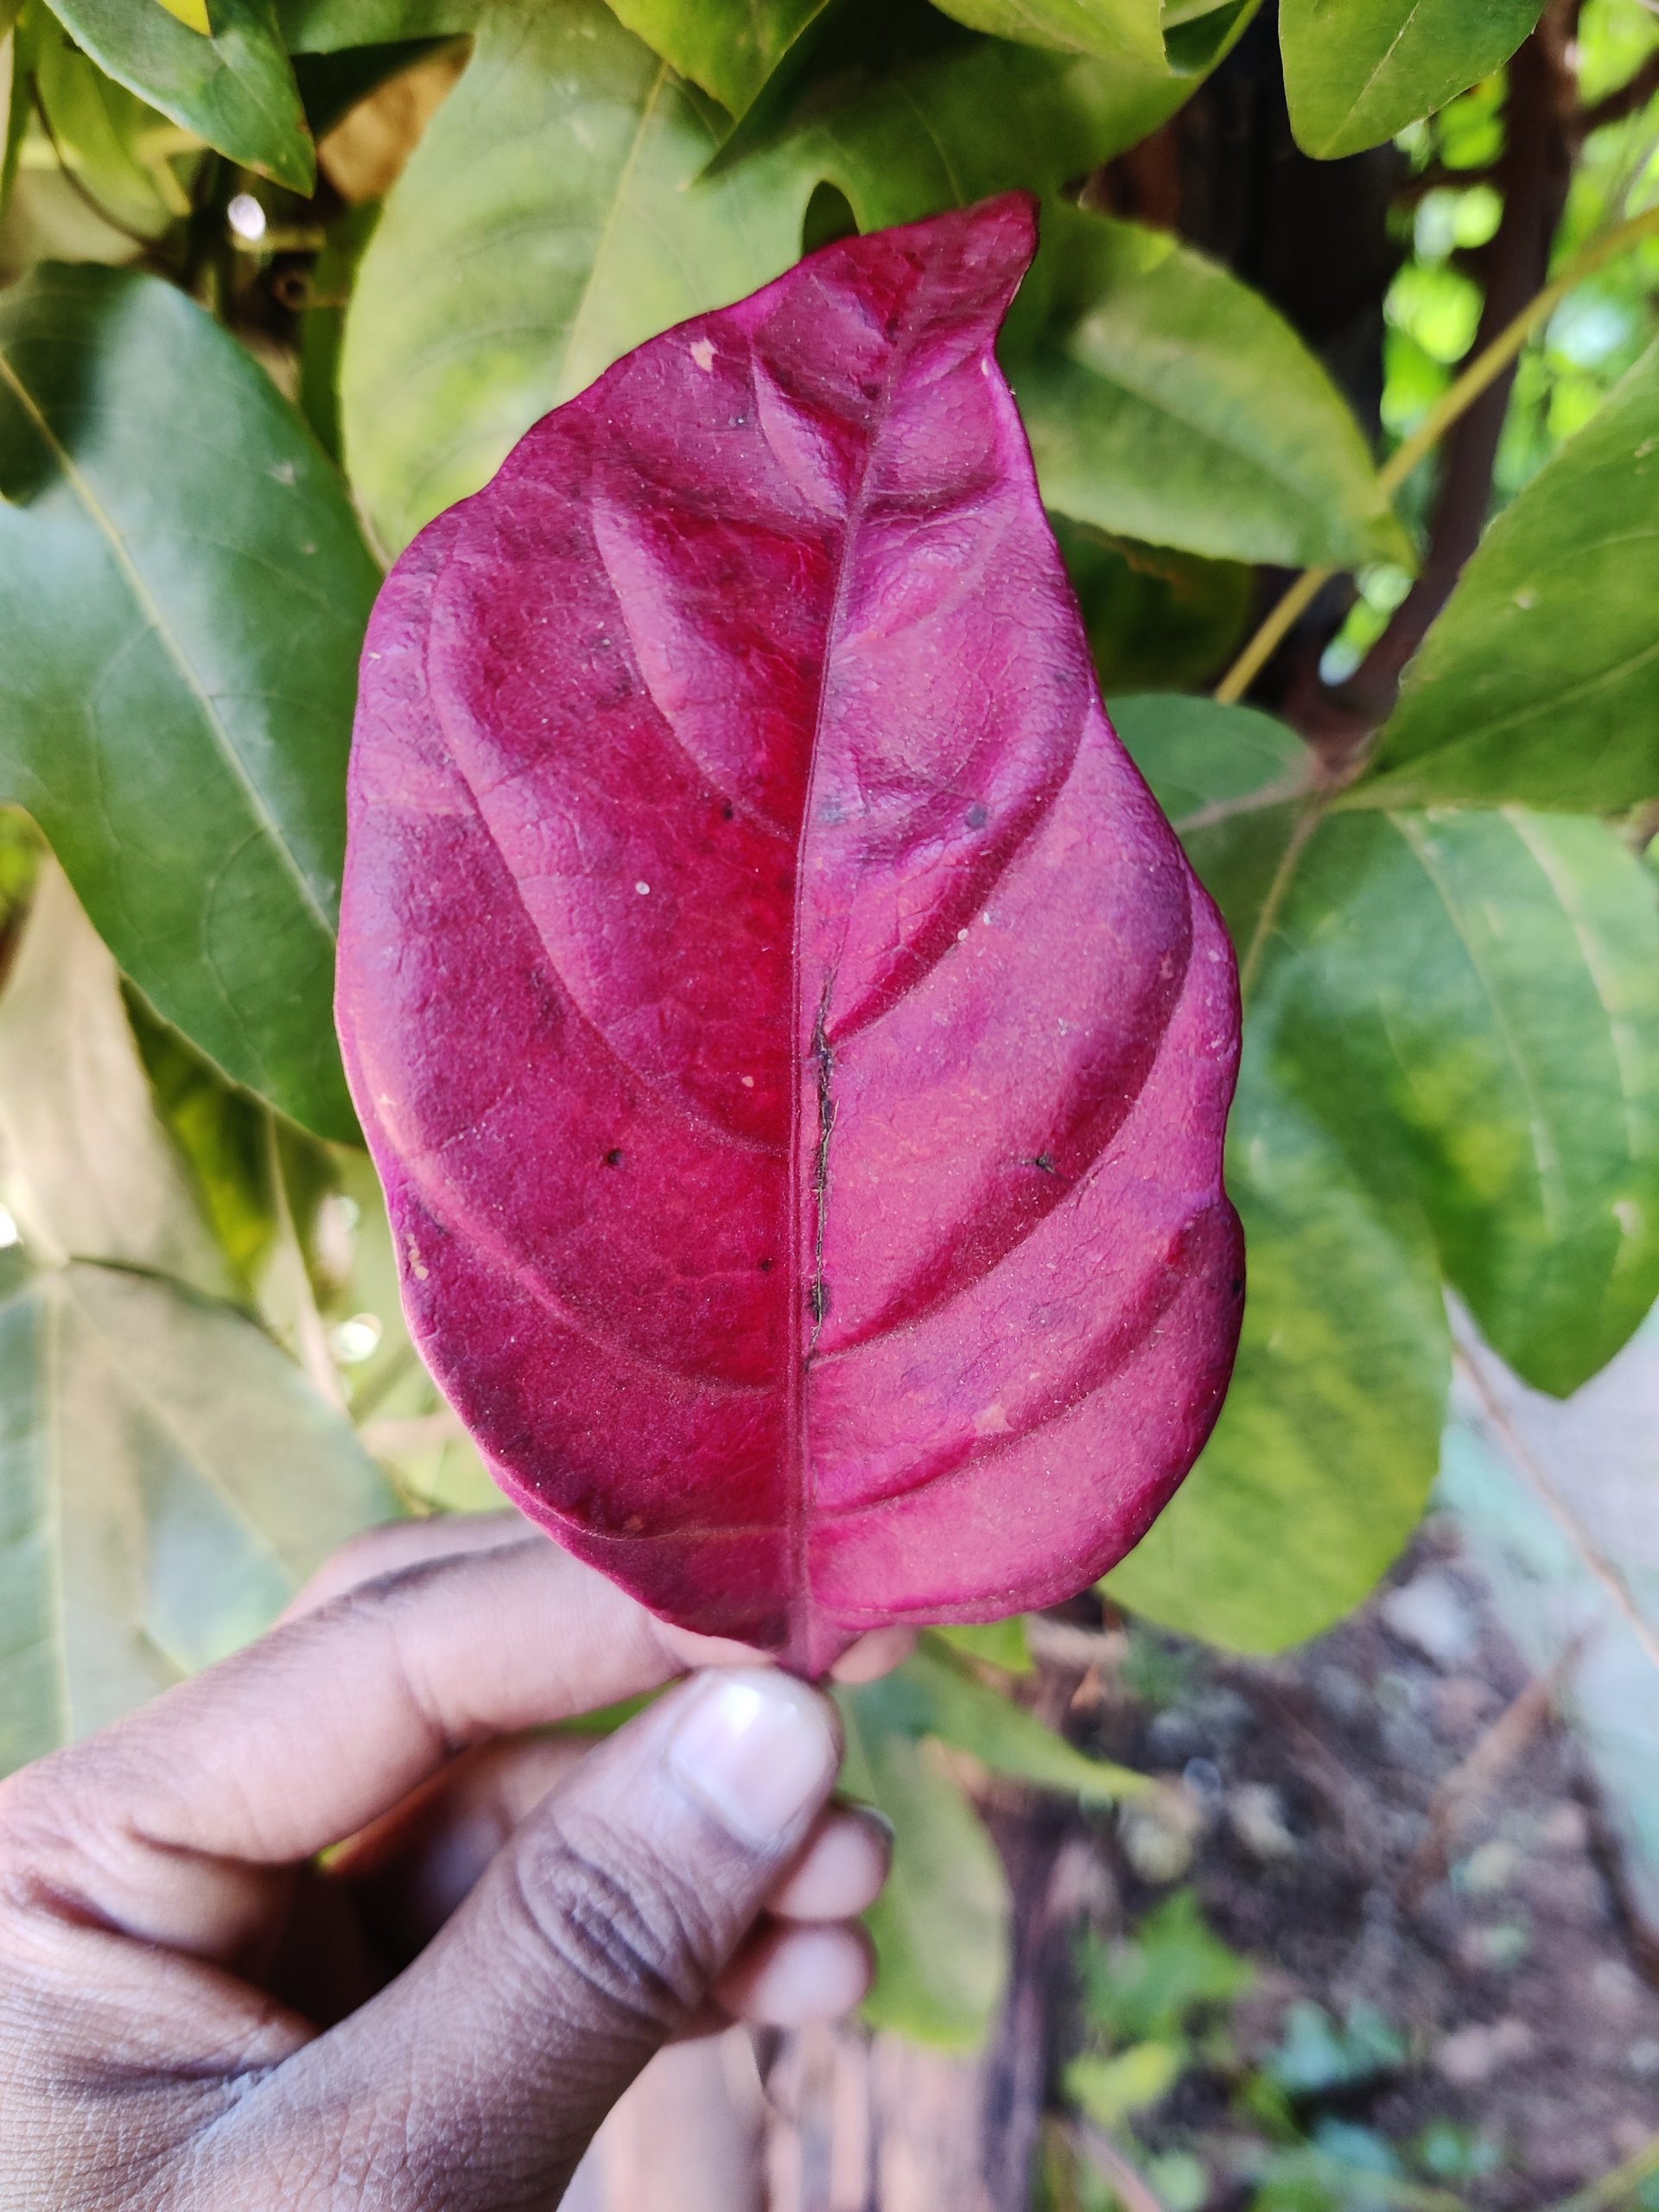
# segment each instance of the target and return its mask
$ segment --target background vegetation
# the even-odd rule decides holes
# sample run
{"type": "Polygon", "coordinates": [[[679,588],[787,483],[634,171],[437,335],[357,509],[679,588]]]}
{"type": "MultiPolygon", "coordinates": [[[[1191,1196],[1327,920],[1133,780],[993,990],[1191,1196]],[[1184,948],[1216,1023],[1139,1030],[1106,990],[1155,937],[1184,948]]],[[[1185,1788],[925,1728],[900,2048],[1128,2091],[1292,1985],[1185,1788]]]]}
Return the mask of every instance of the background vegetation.
{"type": "MultiPolygon", "coordinates": [[[[354,663],[381,569],[428,518],[480,484],[528,424],[652,332],[755,288],[814,244],[1020,185],[1044,194],[1044,245],[1004,348],[1116,719],[1229,918],[1241,953],[1248,1035],[1229,1176],[1249,1236],[1251,1295],[1236,1382],[1217,1435],[1173,1508],[1106,1587],[1106,1607],[1243,1652],[1291,1647],[1347,1616],[1402,1551],[1435,1481],[1453,1370],[1484,1344],[1529,1384],[1564,1395],[1604,1368],[1659,1298],[1659,20],[1636,1],[1386,0],[0,0],[0,890],[5,983],[0,1000],[0,1768],[108,1718],[258,1630],[322,1553],[368,1519],[489,1503],[494,1495],[402,1333],[383,1212],[346,1100],[328,1012],[354,663]]],[[[911,1667],[849,1700],[850,1784],[883,1802],[899,1830],[875,2018],[953,2047],[982,2037],[1005,1980],[1007,1887],[958,1760],[1152,1820],[1166,1785],[1079,1753],[1029,1710],[1020,1622],[931,1637],[911,1667]]],[[[1140,1941],[1186,1963],[1157,2003],[1092,1968],[1094,2042],[1074,2093],[1109,2117],[1135,2110],[1237,1993],[1236,1964],[1171,1906],[1140,1941]]]]}

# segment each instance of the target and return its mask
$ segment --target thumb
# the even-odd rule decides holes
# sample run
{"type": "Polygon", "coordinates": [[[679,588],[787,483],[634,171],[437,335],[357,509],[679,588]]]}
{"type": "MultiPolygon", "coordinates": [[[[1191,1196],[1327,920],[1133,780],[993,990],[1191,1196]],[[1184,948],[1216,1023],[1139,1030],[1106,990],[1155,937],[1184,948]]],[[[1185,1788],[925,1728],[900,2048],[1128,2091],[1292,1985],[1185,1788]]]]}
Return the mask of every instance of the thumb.
{"type": "Polygon", "coordinates": [[[833,1792],[841,1745],[833,1706],[811,1688],[777,1671],[757,1669],[707,1673],[682,1686],[601,1747],[520,1827],[462,1907],[411,1968],[370,2005],[284,2067],[327,2140],[330,2114],[365,2150],[364,2206],[418,2204],[499,2211],[553,2202],[603,2117],[652,2055],[698,2011],[833,1792]],[[377,2195],[373,2169],[389,2156],[401,2176],[377,2195]]]}

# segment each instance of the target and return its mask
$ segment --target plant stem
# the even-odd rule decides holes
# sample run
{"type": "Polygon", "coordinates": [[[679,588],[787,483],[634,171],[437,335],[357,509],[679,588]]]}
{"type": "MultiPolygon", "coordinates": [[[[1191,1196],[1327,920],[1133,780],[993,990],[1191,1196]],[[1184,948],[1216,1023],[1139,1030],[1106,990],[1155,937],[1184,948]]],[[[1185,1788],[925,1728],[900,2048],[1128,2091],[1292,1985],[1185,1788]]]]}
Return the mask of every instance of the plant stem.
{"type": "MultiPolygon", "coordinates": [[[[1390,497],[1459,418],[1520,353],[1533,331],[1580,282],[1644,238],[1659,233],[1658,205],[1618,224],[1578,255],[1560,276],[1540,289],[1470,363],[1378,472],[1378,485],[1390,497]]],[[[1241,698],[1274,650],[1336,569],[1306,569],[1275,604],[1217,686],[1214,696],[1223,702],[1241,698]]]]}
{"type": "Polygon", "coordinates": [[[1243,696],[1268,658],[1336,570],[1328,569],[1309,569],[1302,573],[1276,602],[1216,688],[1215,698],[1221,702],[1234,702],[1243,696]]]}

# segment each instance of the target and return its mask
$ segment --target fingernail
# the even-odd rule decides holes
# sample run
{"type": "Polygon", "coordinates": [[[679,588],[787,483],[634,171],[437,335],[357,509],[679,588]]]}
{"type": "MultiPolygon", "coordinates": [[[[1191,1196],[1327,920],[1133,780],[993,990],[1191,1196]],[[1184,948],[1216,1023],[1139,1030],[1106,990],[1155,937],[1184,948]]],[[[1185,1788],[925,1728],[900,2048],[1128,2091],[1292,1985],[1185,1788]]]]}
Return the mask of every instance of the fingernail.
{"type": "Polygon", "coordinates": [[[775,1844],[793,1831],[804,1815],[826,1800],[838,1769],[839,1751],[825,1706],[814,1693],[781,1673],[746,1671],[706,1675],[690,1696],[669,1742],[666,1763],[682,1783],[739,1840],[753,1847],[775,1844]]]}

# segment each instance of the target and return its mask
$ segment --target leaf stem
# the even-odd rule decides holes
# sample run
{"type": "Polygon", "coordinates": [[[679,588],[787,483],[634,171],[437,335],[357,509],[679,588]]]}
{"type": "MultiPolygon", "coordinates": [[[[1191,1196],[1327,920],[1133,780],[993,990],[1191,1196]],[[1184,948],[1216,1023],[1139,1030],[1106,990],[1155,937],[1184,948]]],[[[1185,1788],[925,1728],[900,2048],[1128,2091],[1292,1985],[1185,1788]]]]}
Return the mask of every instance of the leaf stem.
{"type": "MultiPolygon", "coordinates": [[[[1540,289],[1471,361],[1378,472],[1377,485],[1390,497],[1519,353],[1535,327],[1586,277],[1647,237],[1659,234],[1658,204],[1615,226],[1575,257],[1560,276],[1540,289]]],[[[1287,632],[1336,570],[1318,568],[1305,571],[1276,602],[1216,689],[1215,698],[1226,703],[1240,699],[1287,632]]]]}
{"type": "Polygon", "coordinates": [[[264,1116],[268,1170],[280,1249],[291,1279],[294,1307],[292,1324],[295,1347],[301,1365],[321,1398],[339,1413],[346,1411],[346,1397],[329,1347],[327,1334],[312,1285],[303,1243],[291,1204],[276,1116],[269,1107],[264,1116]]]}

